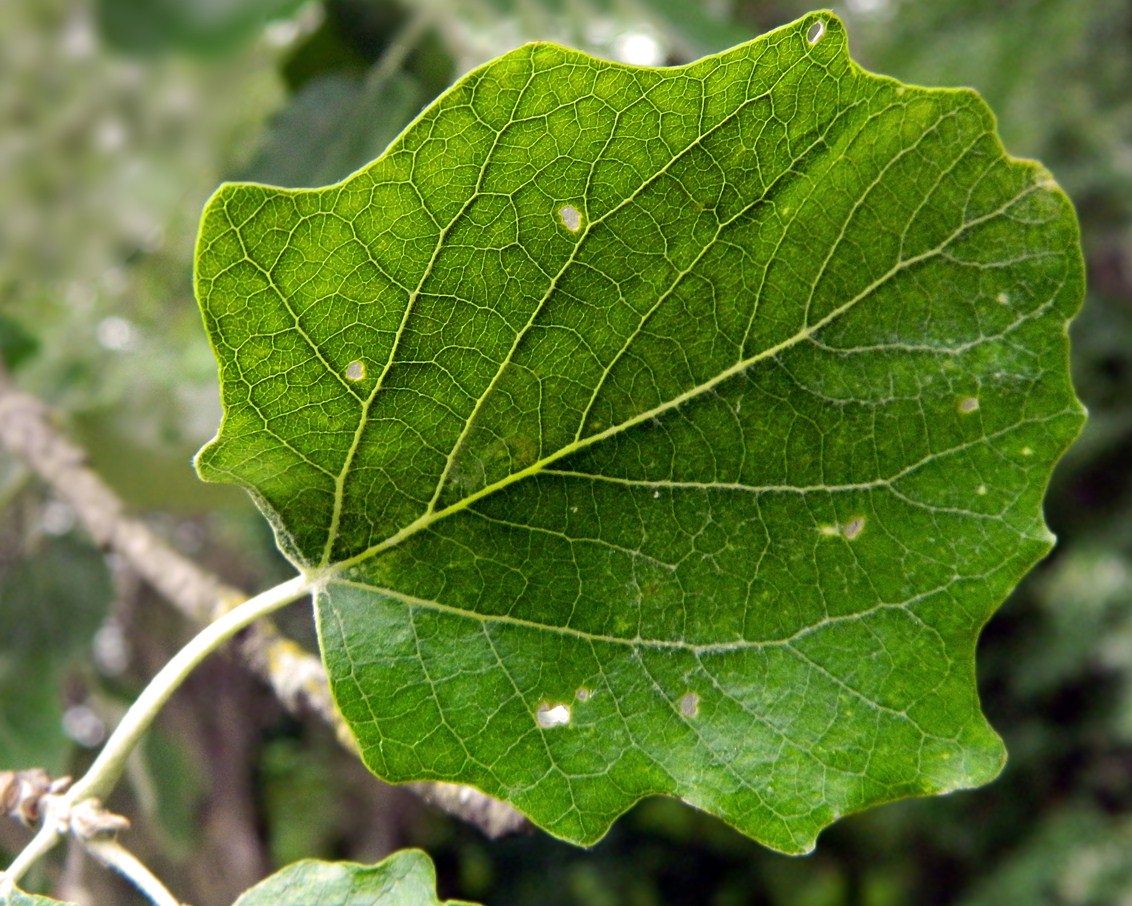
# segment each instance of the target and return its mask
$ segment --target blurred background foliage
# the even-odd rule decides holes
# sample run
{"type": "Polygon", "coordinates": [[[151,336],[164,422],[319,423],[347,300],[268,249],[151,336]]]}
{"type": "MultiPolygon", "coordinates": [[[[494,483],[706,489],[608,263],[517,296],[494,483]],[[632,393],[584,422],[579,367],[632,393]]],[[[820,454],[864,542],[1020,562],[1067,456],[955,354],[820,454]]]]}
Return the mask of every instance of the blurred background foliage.
{"type": "MultiPolygon", "coordinates": [[[[211,659],[172,702],[113,804],[137,817],[130,842],[182,898],[219,905],[278,865],[306,855],[372,861],[403,845],[423,846],[437,859],[442,894],[496,904],[886,906],[890,904],[1132,904],[1132,141],[1132,8],[1126,0],[938,0],[853,0],[833,8],[847,20],[854,57],[867,68],[925,85],[973,85],[990,101],[1010,152],[1043,160],[1073,198],[1081,218],[1090,285],[1085,309],[1073,328],[1075,378],[1092,415],[1084,435],[1056,473],[1046,511],[1061,543],[988,625],[980,649],[980,685],[986,709],[1011,751],[1003,777],[987,789],[892,805],[844,820],[825,834],[813,856],[795,860],[766,852],[716,821],[672,801],[645,801],[591,851],[573,849],[536,833],[495,843],[374,780],[315,722],[285,717],[267,692],[225,656],[211,659]]],[[[683,62],[747,39],[802,15],[808,4],[751,0],[29,0],[0,4],[0,352],[19,384],[57,407],[99,471],[172,544],[250,591],[287,576],[262,521],[240,493],[196,481],[188,459],[219,423],[215,368],[191,295],[191,262],[198,212],[220,180],[241,177],[298,187],[335,181],[372,159],[435,96],[467,69],[526,40],[555,39],[607,57],[651,65],[683,62]]],[[[0,765],[78,772],[132,696],[191,631],[122,565],[92,549],[68,509],[0,453],[0,765]]],[[[86,903],[134,902],[133,893],[71,853],[45,865],[35,882],[86,903]]],[[[296,608],[284,618],[294,636],[311,641],[310,615],[296,608]]],[[[16,852],[27,836],[15,825],[0,827],[0,851],[16,852]]]]}

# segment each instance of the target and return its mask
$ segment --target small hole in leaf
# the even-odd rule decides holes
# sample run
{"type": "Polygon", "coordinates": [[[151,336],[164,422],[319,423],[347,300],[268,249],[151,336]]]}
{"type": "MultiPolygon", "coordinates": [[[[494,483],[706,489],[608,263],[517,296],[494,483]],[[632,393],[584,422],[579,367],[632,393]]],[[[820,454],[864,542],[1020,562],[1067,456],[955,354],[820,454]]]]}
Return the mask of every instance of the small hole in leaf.
{"type": "Polygon", "coordinates": [[[806,35],[806,40],[808,44],[812,46],[819,42],[824,35],[826,26],[824,21],[819,19],[813,22],[808,29],[806,35]]]}
{"type": "Polygon", "coordinates": [[[571,716],[569,707],[563,704],[551,705],[545,702],[539,704],[536,710],[536,723],[543,728],[551,728],[568,724],[571,716]]]}
{"type": "Polygon", "coordinates": [[[366,374],[366,370],[364,365],[361,361],[355,360],[349,363],[345,370],[345,374],[346,378],[352,381],[359,381],[365,378],[366,374]]]}
{"type": "Polygon", "coordinates": [[[583,687],[577,689],[575,696],[578,701],[584,702],[589,700],[593,695],[592,691],[583,687]]]}
{"type": "Polygon", "coordinates": [[[844,538],[851,541],[857,538],[861,533],[865,524],[865,519],[861,516],[857,516],[852,518],[841,526],[841,533],[844,538]]]}
{"type": "Polygon", "coordinates": [[[566,205],[559,209],[559,216],[564,226],[572,232],[576,232],[580,229],[582,221],[582,215],[580,211],[572,205],[566,205]]]}
{"type": "Polygon", "coordinates": [[[678,703],[681,714],[685,717],[690,718],[697,717],[699,708],[700,698],[698,694],[694,692],[687,692],[680,698],[678,703]]]}
{"type": "Polygon", "coordinates": [[[961,414],[969,414],[978,410],[980,405],[979,400],[974,397],[967,397],[960,400],[958,404],[958,409],[961,414]]]}

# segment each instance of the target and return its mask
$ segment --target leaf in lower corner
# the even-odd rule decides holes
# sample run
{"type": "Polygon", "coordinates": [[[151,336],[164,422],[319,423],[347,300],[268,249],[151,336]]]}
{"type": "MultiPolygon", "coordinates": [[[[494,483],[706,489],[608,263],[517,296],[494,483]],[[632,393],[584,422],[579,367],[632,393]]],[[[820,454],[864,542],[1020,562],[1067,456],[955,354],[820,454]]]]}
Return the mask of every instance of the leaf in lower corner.
{"type": "Polygon", "coordinates": [[[48,897],[37,895],[29,895],[17,889],[12,892],[3,902],[3,906],[76,906],[78,905],[70,901],[61,901],[48,897]]]}
{"type": "Polygon", "coordinates": [[[1002,767],[1003,746],[978,709],[973,655],[979,629],[1027,569],[1050,548],[1040,503],[1052,466],[1078,431],[1083,415],[1068,380],[1066,325],[1083,295],[1077,227],[1070,204],[1041,167],[1005,155],[986,107],[973,92],[919,89],[865,73],[849,60],[842,23],[819,12],[753,42],[684,67],[650,71],[604,62],[551,44],[528,45],[475,70],[429,108],[377,161],[345,182],[312,192],[225,185],[207,206],[198,247],[197,293],[221,369],[225,422],[197,460],[203,478],[240,483],[255,495],[294,564],[322,579],[317,604],[321,641],[337,701],[372,770],[390,781],[433,779],[471,784],[510,802],[554,835],[589,844],[641,796],[677,795],[780,851],[804,852],[836,817],[880,802],[985,783],[1002,767]]]}
{"type": "Polygon", "coordinates": [[[372,866],[343,862],[326,862],[306,860],[288,866],[247,891],[237,900],[234,906],[305,906],[316,903],[356,906],[475,906],[471,904],[450,901],[440,902],[436,895],[436,877],[432,862],[425,853],[415,850],[403,850],[372,866]]]}

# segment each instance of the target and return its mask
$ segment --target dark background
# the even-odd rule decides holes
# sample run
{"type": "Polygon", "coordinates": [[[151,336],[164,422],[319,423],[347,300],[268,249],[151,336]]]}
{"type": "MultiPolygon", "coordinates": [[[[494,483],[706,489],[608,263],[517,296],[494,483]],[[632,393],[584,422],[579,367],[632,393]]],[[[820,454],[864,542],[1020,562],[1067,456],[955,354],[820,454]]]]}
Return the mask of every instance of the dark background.
{"type": "MultiPolygon", "coordinates": [[[[1013,2],[856,0],[834,9],[847,21],[853,55],[862,65],[912,83],[975,86],[995,110],[1009,152],[1042,159],[1073,199],[1081,220],[1090,287],[1074,330],[1074,380],[1091,413],[1087,430],[1054,475],[1046,515],[1060,542],[989,623],[980,645],[980,687],[986,711],[1010,748],[1009,766],[988,788],[888,806],[844,820],[824,834],[814,855],[796,860],[770,853],[702,814],[667,799],[641,803],[593,850],[579,850],[535,832],[496,843],[370,777],[318,721],[290,718],[233,658],[213,657],[178,694],[133,763],[113,805],[136,819],[128,842],[180,897],[199,906],[223,904],[273,868],[304,856],[375,861],[399,846],[423,846],[437,862],[441,894],[497,904],[885,906],[889,904],[1132,904],[1132,90],[1132,7],[1122,0],[1017,0],[1013,2]]],[[[375,157],[419,109],[467,69],[528,39],[551,39],[635,62],[676,63],[721,50],[798,17],[805,4],[678,0],[405,0],[209,0],[38,0],[0,4],[0,351],[19,385],[50,402],[114,488],[170,542],[245,590],[261,590],[289,575],[262,520],[240,492],[197,482],[188,459],[219,423],[215,368],[191,294],[191,260],[199,209],[220,180],[240,177],[293,186],[333,182],[375,157]]],[[[108,725],[192,630],[123,565],[94,551],[67,506],[0,452],[0,766],[80,773],[108,725]]],[[[137,895],[102,870],[60,851],[27,880],[86,903],[132,903],[137,895]]],[[[5,863],[27,840],[26,830],[7,822],[0,829],[0,857],[5,863]]],[[[311,642],[310,612],[296,606],[281,619],[291,635],[311,642]]]]}

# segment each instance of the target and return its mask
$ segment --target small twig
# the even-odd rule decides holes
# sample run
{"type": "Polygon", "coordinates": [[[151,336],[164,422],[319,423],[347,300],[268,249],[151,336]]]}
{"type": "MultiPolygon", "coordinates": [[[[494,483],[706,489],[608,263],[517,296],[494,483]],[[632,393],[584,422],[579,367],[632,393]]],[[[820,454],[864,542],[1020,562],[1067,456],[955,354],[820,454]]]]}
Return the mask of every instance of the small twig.
{"type": "Polygon", "coordinates": [[[92,856],[105,865],[117,871],[125,877],[157,906],[183,906],[152,873],[131,853],[114,838],[96,838],[85,842],[85,848],[92,856]]]}
{"type": "Polygon", "coordinates": [[[12,862],[7,869],[0,873],[0,902],[7,902],[18,882],[35,863],[52,849],[59,840],[61,835],[57,823],[45,818],[37,833],[12,862]]]}
{"type": "Polygon", "coordinates": [[[407,786],[428,803],[476,827],[490,839],[498,839],[531,827],[528,821],[511,806],[470,786],[437,781],[412,783],[407,786]]]}
{"type": "Polygon", "coordinates": [[[121,500],[87,464],[85,452],[54,427],[50,410],[36,398],[16,389],[0,365],[0,444],[6,447],[49,484],[58,496],[73,508],[78,518],[100,547],[114,551],[160,593],[193,620],[203,623],[244,595],[168,547],[141,521],[127,516],[121,500]]]}
{"type": "Polygon", "coordinates": [[[71,777],[52,778],[43,768],[33,768],[19,771],[0,771],[0,811],[10,817],[15,818],[27,827],[34,827],[41,819],[43,797],[64,792],[71,783],[71,777]]]}
{"type": "Polygon", "coordinates": [[[417,46],[424,32],[437,18],[435,11],[425,7],[418,8],[411,12],[408,21],[392,37],[379,59],[371,68],[366,80],[367,87],[373,90],[381,87],[403,66],[407,57],[417,46]]]}

